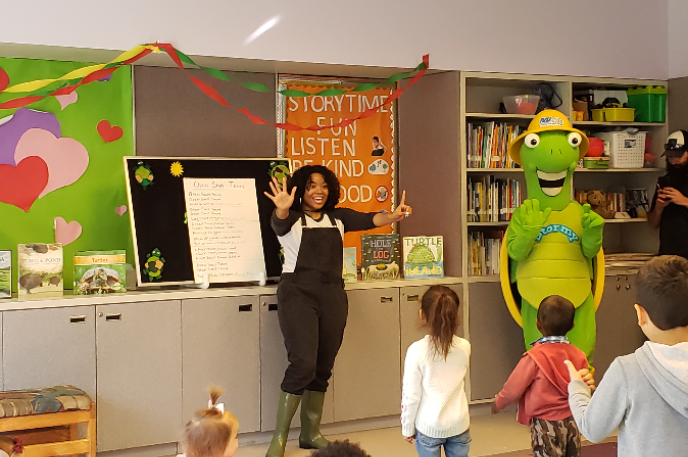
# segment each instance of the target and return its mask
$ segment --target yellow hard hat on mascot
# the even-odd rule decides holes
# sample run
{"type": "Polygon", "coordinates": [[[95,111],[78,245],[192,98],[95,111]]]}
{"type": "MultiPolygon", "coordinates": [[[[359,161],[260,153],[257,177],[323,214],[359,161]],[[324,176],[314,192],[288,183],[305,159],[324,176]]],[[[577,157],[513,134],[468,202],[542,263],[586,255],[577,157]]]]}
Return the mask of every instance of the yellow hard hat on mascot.
{"type": "Polygon", "coordinates": [[[554,110],[542,110],[530,123],[527,130],[519,136],[509,145],[508,154],[517,164],[522,165],[521,158],[521,147],[526,137],[532,133],[540,133],[550,131],[556,131],[573,132],[578,133],[581,137],[581,144],[579,145],[579,160],[585,156],[589,148],[589,141],[586,135],[580,130],[573,128],[571,123],[561,112],[554,110]]]}

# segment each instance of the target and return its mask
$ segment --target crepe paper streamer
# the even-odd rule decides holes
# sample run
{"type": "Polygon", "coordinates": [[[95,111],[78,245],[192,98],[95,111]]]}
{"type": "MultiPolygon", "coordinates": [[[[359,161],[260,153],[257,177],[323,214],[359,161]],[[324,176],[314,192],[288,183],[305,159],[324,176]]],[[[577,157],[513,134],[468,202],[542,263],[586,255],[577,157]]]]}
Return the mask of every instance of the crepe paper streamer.
{"type": "Polygon", "coordinates": [[[368,109],[355,118],[344,119],[337,124],[320,126],[316,125],[305,127],[289,123],[273,123],[251,113],[248,108],[237,108],[228,103],[217,91],[199,79],[188,73],[175,48],[168,44],[156,44],[168,54],[179,68],[183,70],[195,85],[206,95],[218,103],[245,115],[256,125],[270,125],[281,129],[293,131],[307,130],[312,131],[317,131],[340,127],[345,127],[358,120],[370,117],[383,107],[389,105],[403,94],[407,89],[413,85],[424,75],[428,68],[429,64],[429,55],[423,56],[423,63],[417,67],[422,69],[415,74],[412,80],[403,87],[396,90],[382,104],[368,109]]]}
{"type": "Polygon", "coordinates": [[[60,243],[65,246],[77,240],[82,235],[82,225],[77,221],[72,221],[67,223],[65,219],[61,217],[55,217],[54,221],[55,237],[55,242],[60,243]]]}
{"type": "Polygon", "coordinates": [[[6,203],[17,207],[27,212],[39,196],[46,186],[49,178],[48,173],[48,167],[44,160],[39,157],[32,156],[22,160],[16,167],[11,165],[0,165],[0,202],[6,203]]]}
{"type": "Polygon", "coordinates": [[[97,125],[97,130],[104,142],[108,143],[116,141],[120,139],[123,135],[123,131],[121,127],[117,126],[112,126],[109,121],[105,120],[101,120],[97,125]]]}
{"type": "MultiPolygon", "coordinates": [[[[292,89],[279,90],[275,91],[262,83],[250,82],[243,82],[234,80],[223,71],[199,65],[185,54],[177,49],[174,49],[181,62],[190,65],[196,66],[215,78],[225,81],[238,83],[250,90],[257,92],[276,92],[284,96],[301,98],[313,96],[334,96],[341,95],[353,92],[356,93],[369,91],[379,87],[396,83],[411,76],[414,72],[426,69],[428,64],[425,60],[412,71],[396,73],[385,80],[380,82],[358,84],[352,89],[340,89],[328,88],[315,93],[309,93],[304,91],[292,89]]],[[[155,44],[166,51],[173,47],[168,44],[155,44]]]]}
{"type": "MultiPolygon", "coordinates": [[[[102,66],[98,65],[87,67],[93,69],[96,67],[102,67],[85,76],[79,80],[75,79],[64,80],[63,84],[54,90],[39,91],[39,95],[26,96],[0,103],[0,109],[12,109],[24,107],[50,96],[67,95],[71,93],[78,87],[91,82],[100,80],[109,76],[120,67],[125,65],[129,65],[139,60],[154,51],[152,46],[145,46],[141,52],[123,61],[114,61],[108,64],[102,66]]],[[[62,81],[64,77],[53,80],[40,80],[43,81],[62,81]]],[[[120,57],[129,55],[132,51],[128,51],[120,56],[120,57]]],[[[68,75],[75,73],[71,71],[68,75]]],[[[133,49],[142,48],[140,46],[133,49]]]]}
{"type": "Polygon", "coordinates": [[[17,145],[14,159],[18,163],[29,157],[41,157],[48,167],[49,178],[46,186],[39,195],[39,199],[57,189],[71,185],[83,175],[89,165],[89,155],[87,149],[77,140],[70,138],[56,138],[54,134],[47,130],[32,128],[22,135],[17,145]]]}

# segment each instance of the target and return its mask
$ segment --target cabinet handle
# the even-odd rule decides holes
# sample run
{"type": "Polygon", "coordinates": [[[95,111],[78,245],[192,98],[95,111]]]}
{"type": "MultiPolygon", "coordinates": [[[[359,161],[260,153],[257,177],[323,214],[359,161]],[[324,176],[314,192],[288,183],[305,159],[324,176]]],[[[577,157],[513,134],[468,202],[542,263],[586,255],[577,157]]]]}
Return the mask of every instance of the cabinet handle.
{"type": "Polygon", "coordinates": [[[616,285],[616,290],[619,291],[621,287],[621,285],[619,284],[616,285]]]}
{"type": "Polygon", "coordinates": [[[252,304],[248,304],[244,305],[239,305],[239,312],[251,312],[252,310],[252,304]]]}
{"type": "Polygon", "coordinates": [[[630,291],[631,286],[629,285],[631,284],[627,284],[625,287],[627,291],[630,291]]]}
{"type": "Polygon", "coordinates": [[[106,321],[120,321],[122,316],[121,313],[116,313],[114,314],[106,314],[105,317],[106,321]]]}
{"type": "Polygon", "coordinates": [[[76,315],[74,316],[70,316],[70,323],[75,324],[81,324],[86,323],[86,320],[87,316],[85,315],[76,315]]]}
{"type": "Polygon", "coordinates": [[[380,298],[380,302],[383,303],[388,302],[392,302],[393,300],[393,298],[391,297],[384,297],[384,296],[380,298]]]}
{"type": "Polygon", "coordinates": [[[408,295],[407,297],[407,301],[418,301],[419,299],[419,295],[417,294],[413,295],[408,295]]]}
{"type": "Polygon", "coordinates": [[[269,304],[268,306],[268,310],[271,311],[277,311],[278,309],[278,304],[269,304]]]}

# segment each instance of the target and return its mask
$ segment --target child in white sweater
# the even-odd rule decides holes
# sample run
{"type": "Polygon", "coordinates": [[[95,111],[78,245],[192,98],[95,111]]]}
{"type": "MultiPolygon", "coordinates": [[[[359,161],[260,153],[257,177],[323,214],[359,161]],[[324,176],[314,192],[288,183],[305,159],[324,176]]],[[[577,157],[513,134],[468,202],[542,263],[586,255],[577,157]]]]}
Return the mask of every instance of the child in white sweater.
{"type": "Polygon", "coordinates": [[[470,353],[470,343],[454,334],[459,325],[459,299],[455,292],[445,286],[433,286],[423,296],[420,312],[421,318],[429,329],[429,335],[411,345],[407,352],[405,363],[403,381],[401,422],[403,436],[410,443],[415,442],[419,457],[441,457],[441,447],[444,447],[446,457],[467,457],[471,440],[469,432],[469,415],[465,390],[465,378],[468,368],[470,353]]]}

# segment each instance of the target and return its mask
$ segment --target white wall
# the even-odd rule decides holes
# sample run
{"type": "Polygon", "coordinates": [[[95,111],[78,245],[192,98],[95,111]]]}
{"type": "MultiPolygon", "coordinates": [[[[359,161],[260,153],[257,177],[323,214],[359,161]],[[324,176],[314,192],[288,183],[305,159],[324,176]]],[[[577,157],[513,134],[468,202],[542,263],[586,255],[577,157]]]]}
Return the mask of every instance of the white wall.
{"type": "Polygon", "coordinates": [[[688,76],[688,0],[668,0],[669,30],[669,78],[675,78],[688,76]]]}
{"type": "Polygon", "coordinates": [[[675,6],[687,0],[480,0],[156,0],[66,0],[58,1],[3,1],[2,15],[6,19],[0,28],[0,42],[114,50],[123,50],[146,41],[170,42],[189,55],[399,67],[413,67],[424,53],[431,53],[431,67],[444,69],[646,78],[666,78],[668,74],[668,2],[675,6]],[[245,39],[263,23],[276,15],[280,17],[278,25],[250,44],[244,45],[245,39]]]}

